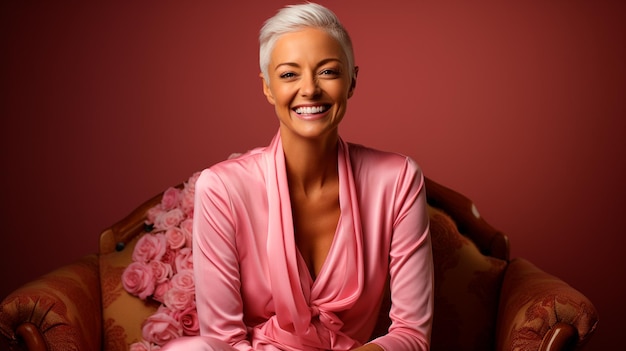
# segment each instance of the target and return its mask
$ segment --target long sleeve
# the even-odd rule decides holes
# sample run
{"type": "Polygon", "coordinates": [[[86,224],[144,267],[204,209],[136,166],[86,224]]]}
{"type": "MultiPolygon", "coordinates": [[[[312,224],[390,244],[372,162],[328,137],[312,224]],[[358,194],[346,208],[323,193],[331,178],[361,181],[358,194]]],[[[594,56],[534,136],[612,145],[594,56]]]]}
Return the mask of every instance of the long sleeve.
{"type": "Polygon", "coordinates": [[[392,323],[389,329],[389,333],[373,341],[386,350],[429,350],[429,344],[433,311],[433,277],[432,254],[428,221],[426,210],[426,200],[423,176],[417,166],[411,159],[407,158],[406,168],[398,180],[395,193],[394,221],[390,253],[390,286],[392,297],[392,304],[390,312],[392,323]]]}
{"type": "Polygon", "coordinates": [[[197,181],[194,216],[193,241],[195,278],[197,291],[196,298],[199,321],[202,335],[222,340],[240,350],[246,350],[252,348],[246,338],[246,327],[243,321],[243,306],[240,292],[241,282],[235,235],[236,231],[231,202],[226,189],[220,178],[210,170],[205,170],[197,181]]]}

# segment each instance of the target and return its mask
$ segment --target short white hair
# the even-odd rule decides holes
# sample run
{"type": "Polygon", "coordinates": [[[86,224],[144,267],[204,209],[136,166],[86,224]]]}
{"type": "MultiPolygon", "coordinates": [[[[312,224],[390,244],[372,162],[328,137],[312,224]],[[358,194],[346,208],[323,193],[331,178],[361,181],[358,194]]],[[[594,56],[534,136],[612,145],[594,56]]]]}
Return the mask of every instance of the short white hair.
{"type": "Polygon", "coordinates": [[[355,70],[354,53],[350,36],[337,17],[332,11],[321,5],[313,3],[306,3],[297,5],[289,5],[279,10],[277,14],[267,20],[260,31],[259,40],[260,45],[259,56],[260,69],[266,81],[269,82],[269,75],[268,70],[272,51],[278,38],[284,34],[299,31],[305,28],[315,28],[323,30],[339,42],[347,58],[347,63],[351,78],[355,78],[355,70]]]}

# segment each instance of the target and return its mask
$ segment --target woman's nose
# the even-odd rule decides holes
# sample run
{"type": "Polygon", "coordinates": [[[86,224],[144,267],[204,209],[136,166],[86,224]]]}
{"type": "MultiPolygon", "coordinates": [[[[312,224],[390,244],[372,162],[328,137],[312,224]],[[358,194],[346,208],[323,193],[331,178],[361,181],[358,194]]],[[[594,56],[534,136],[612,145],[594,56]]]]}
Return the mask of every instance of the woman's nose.
{"type": "Polygon", "coordinates": [[[300,91],[302,96],[309,97],[313,97],[319,95],[321,90],[319,86],[318,81],[314,75],[310,74],[307,74],[302,77],[300,91]]]}

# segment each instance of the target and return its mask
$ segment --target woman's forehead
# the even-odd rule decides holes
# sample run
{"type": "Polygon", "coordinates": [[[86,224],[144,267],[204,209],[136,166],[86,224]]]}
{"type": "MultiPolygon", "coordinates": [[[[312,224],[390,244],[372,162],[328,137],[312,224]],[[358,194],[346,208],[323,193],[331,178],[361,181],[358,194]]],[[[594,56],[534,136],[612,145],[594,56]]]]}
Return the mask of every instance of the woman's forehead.
{"type": "Polygon", "coordinates": [[[271,59],[273,62],[280,61],[288,61],[324,59],[334,58],[342,62],[346,61],[346,55],[340,43],[332,36],[323,30],[315,28],[303,28],[303,29],[283,34],[277,38],[276,42],[272,50],[271,59]]]}

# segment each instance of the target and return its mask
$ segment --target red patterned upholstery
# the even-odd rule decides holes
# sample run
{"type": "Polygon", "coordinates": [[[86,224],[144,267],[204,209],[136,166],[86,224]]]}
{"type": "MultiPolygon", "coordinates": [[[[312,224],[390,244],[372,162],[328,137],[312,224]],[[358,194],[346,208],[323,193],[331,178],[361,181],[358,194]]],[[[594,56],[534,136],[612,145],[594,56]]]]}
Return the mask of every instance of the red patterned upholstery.
{"type": "Polygon", "coordinates": [[[102,286],[103,348],[108,351],[126,351],[129,344],[140,340],[142,322],[151,314],[155,312],[158,306],[157,304],[150,304],[127,293],[122,286],[121,277],[126,266],[131,263],[131,255],[134,247],[140,236],[137,236],[122,250],[100,255],[100,277],[102,286]]]}
{"type": "MultiPolygon", "coordinates": [[[[508,260],[508,241],[504,235],[491,227],[477,215],[471,200],[428,179],[427,188],[435,268],[435,312],[431,350],[575,350],[585,344],[595,330],[598,320],[596,309],[587,298],[561,280],[542,271],[524,259],[508,260]]],[[[127,294],[121,284],[122,271],[131,261],[132,249],[141,235],[147,210],[160,201],[160,195],[149,200],[101,235],[99,254],[87,256],[73,264],[58,269],[16,290],[0,303],[0,350],[106,350],[110,351],[127,350],[129,343],[139,340],[141,333],[141,322],[158,307],[127,294]]],[[[381,313],[380,327],[389,322],[385,313],[381,313]]]]}
{"type": "Polygon", "coordinates": [[[549,349],[550,343],[560,342],[558,335],[554,335],[549,338],[544,337],[557,323],[561,333],[572,334],[573,340],[564,340],[575,345],[584,345],[596,328],[598,318],[596,310],[591,302],[583,295],[559,279],[542,271],[526,260],[519,258],[509,263],[501,293],[499,318],[502,327],[499,332],[504,336],[499,341],[497,350],[540,350],[549,349]]]}
{"type": "Polygon", "coordinates": [[[4,299],[0,305],[0,350],[99,350],[101,337],[101,320],[100,285],[98,281],[98,259],[96,255],[90,255],[71,265],[63,267],[23,286],[4,299]]]}

